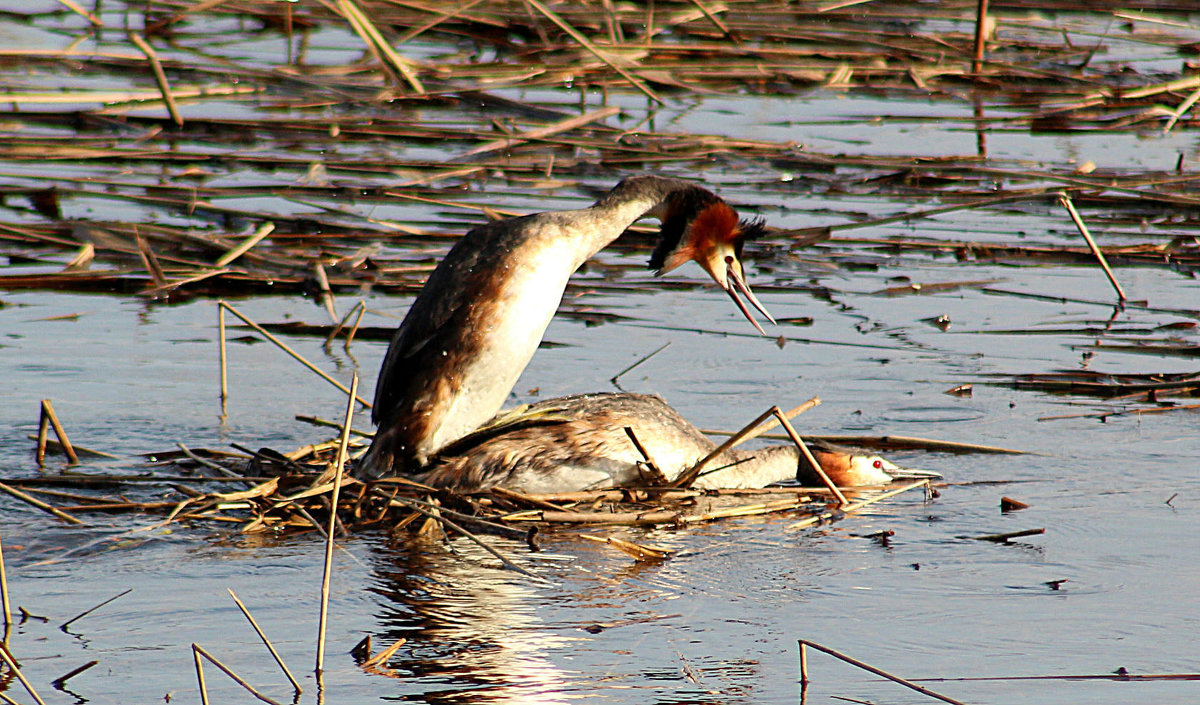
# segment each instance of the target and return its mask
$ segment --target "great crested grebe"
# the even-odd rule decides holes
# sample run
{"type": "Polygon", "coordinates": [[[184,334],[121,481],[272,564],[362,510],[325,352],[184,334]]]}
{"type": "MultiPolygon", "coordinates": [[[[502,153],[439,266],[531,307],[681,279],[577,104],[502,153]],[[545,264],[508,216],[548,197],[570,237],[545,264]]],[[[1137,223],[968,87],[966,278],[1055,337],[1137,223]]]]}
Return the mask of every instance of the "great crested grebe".
{"type": "Polygon", "coordinates": [[[569,277],[586,261],[644,216],[661,220],[660,238],[649,263],[661,275],[693,259],[730,295],[746,318],[762,332],[740,295],[773,322],[746,284],[740,257],[744,241],[762,232],[762,223],[740,221],[735,210],[711,192],[689,182],[652,175],[625,178],[592,206],[578,210],[540,213],[488,223],[469,231],[450,251],[427,280],[392,339],[377,382],[372,418],[379,428],[371,446],[356,468],[356,475],[365,479],[415,472],[447,444],[475,430],[497,413],[537,348],[563,296],[569,277]]]}
{"type": "MultiPolygon", "coordinates": [[[[530,493],[551,493],[648,485],[639,466],[645,459],[623,429],[630,427],[651,460],[668,480],[674,480],[717,446],[658,396],[622,393],[601,393],[567,396],[530,405],[513,421],[499,421],[494,428],[486,427],[446,447],[425,472],[415,476],[422,483],[464,491],[476,491],[498,486],[530,493]]],[[[730,450],[708,463],[713,470],[700,475],[692,486],[703,489],[728,488],[755,488],[795,479],[807,486],[821,486],[817,474],[795,445],[789,444],[750,450],[730,450]]],[[[807,445],[835,485],[846,486],[885,484],[898,479],[938,479],[940,473],[902,468],[878,456],[861,451],[813,442],[807,445]]]]}

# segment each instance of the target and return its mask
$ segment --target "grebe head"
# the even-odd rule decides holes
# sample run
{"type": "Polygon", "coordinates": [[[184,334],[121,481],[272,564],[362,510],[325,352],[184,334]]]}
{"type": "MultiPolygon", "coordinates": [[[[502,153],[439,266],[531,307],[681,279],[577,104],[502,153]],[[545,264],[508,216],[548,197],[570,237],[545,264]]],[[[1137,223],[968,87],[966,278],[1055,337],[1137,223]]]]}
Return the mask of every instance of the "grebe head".
{"type": "MultiPolygon", "coordinates": [[[[942,479],[942,475],[936,472],[898,466],[890,460],[864,450],[839,446],[821,444],[812,442],[809,448],[832,481],[839,486],[880,485],[899,480],[942,479]]],[[[813,474],[808,468],[807,462],[801,459],[796,478],[803,484],[811,483],[813,474]]]]}
{"type": "Polygon", "coordinates": [[[739,292],[773,324],[774,319],[752,292],[745,279],[742,260],[744,242],[760,236],[766,231],[762,220],[740,220],[735,210],[717,196],[703,189],[697,188],[672,193],[662,208],[660,239],[648,265],[656,271],[656,275],[662,275],[691,260],[697,262],[730,297],[750,323],[761,333],[766,334],[739,296],[739,292]]]}

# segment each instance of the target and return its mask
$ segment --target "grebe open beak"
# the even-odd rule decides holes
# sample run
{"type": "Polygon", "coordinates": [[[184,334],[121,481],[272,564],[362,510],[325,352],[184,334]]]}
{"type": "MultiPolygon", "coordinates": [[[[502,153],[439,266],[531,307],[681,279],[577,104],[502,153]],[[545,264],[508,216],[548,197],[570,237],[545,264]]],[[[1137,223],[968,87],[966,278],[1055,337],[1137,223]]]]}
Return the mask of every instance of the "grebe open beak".
{"type": "MultiPolygon", "coordinates": [[[[728,278],[753,306],[758,311],[772,324],[776,324],[775,320],[753,293],[744,277],[740,260],[727,255],[726,259],[728,278]]],[[[737,297],[734,288],[727,285],[725,289],[735,301],[741,311],[760,333],[765,335],[765,331],[761,327],[753,318],[742,301],[737,297]]]]}
{"type": "Polygon", "coordinates": [[[775,325],[775,320],[753,293],[745,279],[741,262],[728,248],[718,247],[708,256],[697,261],[721,288],[728,294],[744,316],[760,334],[766,335],[765,330],[756,320],[739,293],[771,323],[775,325]]]}
{"type": "Polygon", "coordinates": [[[766,335],[765,330],[755,319],[742,296],[769,321],[774,324],[775,320],[753,293],[746,282],[740,256],[744,242],[762,234],[765,228],[760,220],[739,222],[736,211],[726,203],[709,194],[710,201],[701,207],[689,204],[675,204],[673,209],[668,207],[663,215],[659,242],[649,264],[658,276],[664,274],[690,260],[696,261],[730,297],[741,312],[760,334],[766,335]]]}

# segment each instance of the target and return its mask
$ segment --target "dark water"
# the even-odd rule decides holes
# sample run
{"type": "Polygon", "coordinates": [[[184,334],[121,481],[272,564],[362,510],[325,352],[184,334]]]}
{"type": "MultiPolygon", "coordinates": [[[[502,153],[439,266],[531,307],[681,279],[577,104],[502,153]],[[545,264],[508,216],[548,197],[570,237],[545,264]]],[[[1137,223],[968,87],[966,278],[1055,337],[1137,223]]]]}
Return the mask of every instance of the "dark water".
{"type": "MultiPolygon", "coordinates": [[[[968,399],[941,392],[987,372],[1078,368],[1080,356],[1062,336],[1015,337],[938,331],[917,321],[947,311],[966,328],[1100,318],[1112,313],[1099,307],[1024,301],[973,292],[891,299],[848,293],[852,311],[786,294],[762,297],[778,316],[813,315],[804,337],[874,347],[786,344],[742,336],[744,325],[711,291],[626,297],[615,303],[649,324],[714,327],[735,337],[673,333],[630,323],[595,327],[556,321],[547,338],[571,345],[542,351],[518,387],[519,398],[609,387],[604,379],[663,339],[673,344],[624,382],[627,389],[660,392],[700,424],[733,428],[767,405],[819,394],[826,402],[801,420],[813,430],[920,435],[1020,447],[1042,456],[896,454],[906,462],[942,471],[951,482],[1012,482],[949,487],[931,504],[907,495],[830,527],[787,532],[787,518],[738,520],[686,530],[615,530],[616,535],[677,549],[677,558],[646,567],[564,532],[550,535],[545,556],[499,542],[517,561],[554,583],[544,586],[507,572],[466,542],[396,544],[380,536],[356,536],[336,555],[327,695],[355,702],[409,696],[432,702],[792,702],[797,697],[795,639],[813,639],[905,676],[992,676],[1194,672],[1189,646],[1199,614],[1187,595],[1199,586],[1194,418],[1188,411],[1135,419],[1036,421],[1039,416],[1089,410],[1087,401],[980,385],[968,399]],[[409,640],[391,663],[395,678],[361,674],[345,651],[365,635],[409,640]],[[1001,546],[960,537],[1040,527],[1047,533],[1001,546]],[[1033,505],[1025,511],[1002,516],[998,497],[1008,494],[1033,505]],[[889,548],[861,536],[885,529],[897,532],[889,548]],[[866,334],[854,330],[861,319],[881,325],[866,334]],[[619,623],[594,635],[583,627],[619,623]]],[[[30,675],[44,683],[91,659],[101,664],[69,683],[88,702],[129,702],[134,693],[196,698],[187,644],[198,642],[282,699],[285,682],[224,592],[232,587],[249,606],[297,673],[311,670],[322,545],[309,536],[275,542],[203,526],[141,531],[153,518],[93,517],[88,529],[65,528],[19,503],[4,499],[6,556],[15,603],[52,620],[21,625],[16,638],[30,675]],[[55,625],[129,586],[133,592],[60,633],[55,625]]],[[[214,306],[209,301],[151,310],[116,298],[15,293],[5,297],[3,375],[8,382],[2,457],[8,473],[27,474],[38,398],[51,397],[76,442],[121,455],[234,441],[286,449],[317,437],[294,413],[337,416],[339,395],[266,345],[232,345],[231,405],[224,427],[217,420],[214,306]],[[79,312],[74,322],[40,319],[79,312]]],[[[1195,691],[1190,683],[1043,682],[951,683],[935,686],[966,701],[997,702],[1036,697],[1038,702],[1187,702],[1195,691]]],[[[814,654],[810,694],[915,702],[921,698],[814,654]]],[[[1008,269],[1013,284],[1104,298],[1103,284],[1088,268],[1008,269]]],[[[355,364],[368,375],[383,354],[382,344],[355,344],[353,357],[323,354],[314,341],[295,340],[296,347],[344,379],[355,364]]],[[[1138,294],[1158,303],[1186,304],[1196,285],[1175,275],[1147,270],[1133,273],[1138,294]]],[[[305,301],[266,298],[241,304],[256,319],[318,316],[305,301]]],[[[1178,370],[1188,365],[1167,359],[1101,355],[1093,369],[1178,370]]],[[[866,291],[895,273],[940,280],[936,265],[902,262],[851,282],[866,291]]],[[[236,686],[210,675],[213,697],[234,699],[236,686]]],[[[1119,319],[1150,324],[1162,317],[1130,312],[1119,319]]],[[[374,306],[403,308],[403,301],[379,299],[374,306]]]]}
{"type": "MultiPolygon", "coordinates": [[[[630,319],[593,327],[555,320],[546,338],[566,346],[541,350],[516,388],[513,402],[610,388],[609,377],[669,340],[672,345],[621,380],[626,391],[659,392],[698,426],[735,429],[773,403],[788,408],[816,394],[825,402],[799,420],[811,432],[912,435],[1021,448],[1028,456],[893,453],[902,463],[942,471],[950,484],[931,502],[912,492],[828,527],[788,532],[789,517],[733,520],[690,529],[597,531],[675,549],[675,558],[645,566],[566,531],[548,533],[541,555],[495,538],[495,544],[546,583],[516,576],[466,540],[424,543],[368,534],[352,537],[336,553],[323,695],[329,702],[542,703],[792,703],[799,697],[796,639],[814,640],[905,677],[971,678],[1200,672],[1193,641],[1200,624],[1200,480],[1196,412],[1038,421],[1042,417],[1110,410],[1111,402],[984,385],[991,374],[1079,370],[1176,373],[1195,370],[1194,358],[1099,352],[1087,359],[1095,333],[1002,334],[1013,329],[1150,328],[1195,320],[1197,316],[1132,307],[1120,311],[1100,270],[1090,265],[1015,266],[877,249],[847,241],[794,252],[759,246],[749,277],[777,318],[812,316],[812,326],[780,326],[786,345],[755,336],[723,297],[710,289],[593,295],[589,302],[630,319]],[[902,283],[995,280],[992,289],[1062,298],[1025,298],[973,288],[916,296],[873,294],[902,283]],[[366,634],[378,644],[407,638],[385,672],[364,673],[346,652],[366,634]],[[1002,546],[963,538],[1033,528],[1047,532],[1002,546]],[[1030,509],[1002,515],[1003,494],[1028,502],[1030,509]],[[886,529],[896,533],[887,547],[862,536],[886,529]],[[972,381],[973,396],[948,396],[945,390],[972,381]],[[946,332],[926,321],[944,314],[953,322],[946,332]]],[[[318,701],[312,672],[323,545],[310,535],[276,540],[213,525],[156,527],[156,517],[91,515],[85,528],[68,527],[8,496],[0,497],[0,526],[12,600],[36,616],[16,627],[11,643],[26,673],[50,703],[199,702],[189,644],[199,643],[273,698],[287,702],[290,688],[225,591],[237,591],[307,690],[300,702],[318,701]],[[93,659],[100,663],[55,692],[50,681],[93,659]],[[132,592],[61,630],[64,621],[129,587],[132,592]]],[[[287,450],[323,436],[294,415],[338,416],[345,398],[267,344],[232,343],[229,417],[219,420],[215,303],[153,305],[126,297],[0,291],[0,475],[36,473],[32,450],[39,400],[51,398],[74,442],[121,456],[118,461],[86,461],[84,471],[124,472],[139,453],[239,443],[287,450]]],[[[818,92],[801,99],[707,97],[659,113],[662,126],[808,144],[858,154],[971,154],[977,147],[969,110],[818,92]],[[941,123],[874,120],[878,115],[928,115],[947,115],[941,123]]],[[[1196,157],[1195,135],[998,133],[989,135],[990,157],[999,163],[1093,161],[1101,168],[1171,168],[1180,153],[1196,157]]],[[[715,169],[698,175],[785,228],[828,224],[828,208],[880,217],[905,207],[902,201],[787,187],[795,175],[756,164],[745,173],[715,169]]],[[[964,702],[1195,703],[1195,682],[1093,680],[969,681],[926,684],[964,702]]],[[[1079,244],[1065,212],[1041,206],[1007,211],[969,211],[860,233],[1046,245],[1079,244]]],[[[927,702],[922,696],[813,653],[808,702],[831,702],[831,696],[894,703],[927,702]]],[[[1161,309],[1197,309],[1200,285],[1191,273],[1163,268],[1117,267],[1130,297],[1161,309]]],[[[358,370],[368,396],[385,346],[367,341],[323,351],[318,340],[288,341],[343,382],[358,370]]],[[[236,304],[256,321],[323,320],[324,312],[301,297],[263,297],[236,304]]],[[[494,203],[519,210],[583,203],[585,195],[568,191],[494,203]]],[[[249,695],[208,667],[213,702],[249,702],[249,695]]],[[[404,204],[371,211],[374,217],[438,221],[442,214],[404,204]]],[[[409,300],[369,294],[369,309],[400,317],[409,300]]],[[[320,36],[329,60],[344,60],[346,36],[320,36]]],[[[1105,237],[1105,245],[1141,241],[1131,225],[1105,237]]],[[[1194,327],[1169,333],[1182,343],[1200,344],[1194,327]]],[[[671,277],[699,283],[704,274],[690,267],[671,277]]],[[[626,263],[631,255],[604,254],[602,263],[626,263]]],[[[5,691],[25,702],[17,683],[5,691]]],[[[365,324],[395,323],[375,314],[365,324]]]]}

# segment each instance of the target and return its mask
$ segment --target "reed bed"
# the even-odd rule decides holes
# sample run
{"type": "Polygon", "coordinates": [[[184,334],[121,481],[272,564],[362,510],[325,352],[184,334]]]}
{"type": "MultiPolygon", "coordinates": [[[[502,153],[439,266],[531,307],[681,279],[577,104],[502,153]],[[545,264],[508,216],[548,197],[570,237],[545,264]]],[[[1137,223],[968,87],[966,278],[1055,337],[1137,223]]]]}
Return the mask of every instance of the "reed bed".
{"type": "MultiPolygon", "coordinates": [[[[36,90],[15,71],[0,76],[0,97],[13,106],[0,133],[0,242],[21,270],[0,274],[0,288],[123,292],[158,299],[288,292],[415,291],[450,238],[480,219],[508,213],[480,203],[481,184],[492,198],[519,200],[546,193],[587,197],[615,175],[638,171],[734,170],[760,192],[854,194],[908,205],[881,219],[847,211],[813,232],[776,231],[769,244],[793,249],[827,237],[820,254],[836,262],[863,248],[1004,262],[1089,261],[1098,254],[1116,264],[1200,269],[1194,214],[1200,195],[1182,159],[1174,168],[1097,169],[1094,165],[1021,163],[987,158],[986,135],[1008,131],[1163,131],[1189,128],[1200,84],[1193,62],[1196,40],[1174,16],[1193,10],[1185,3],[1089,5],[1092,15],[1036,16],[1020,3],[992,3],[989,23],[980,24],[975,3],[952,2],[916,9],[905,3],[726,3],[668,2],[646,7],[605,3],[470,2],[454,9],[396,2],[194,3],[151,0],[58,19],[55,29],[79,40],[59,49],[0,49],[0,66],[32,68],[42,76],[36,90]],[[656,105],[693,96],[792,95],[816,91],[933,101],[932,114],[920,117],[878,116],[882,121],[954,122],[979,134],[978,154],[950,157],[872,156],[818,152],[793,142],[688,132],[655,124],[656,105]],[[1111,232],[1156,212],[1139,245],[1052,246],[897,238],[841,239],[840,231],[924,218],[962,207],[1002,211],[1055,204],[1066,195],[1088,221],[1111,232]],[[87,89],[89,77],[121,76],[128,91],[87,89]],[[342,48],[319,55],[308,44],[320,31],[342,48]],[[402,218],[371,215],[399,203],[415,211],[402,218]],[[137,211],[144,217],[126,221],[85,211],[92,202],[96,213],[137,211]],[[984,25],[985,60],[976,63],[976,27],[984,25]],[[272,50],[241,47],[265,35],[276,40],[272,50]],[[1102,31],[1105,20],[1122,23],[1120,31],[1102,31]],[[142,26],[129,36],[111,27],[142,26]],[[1162,55],[1183,56],[1168,69],[1162,55]]],[[[645,274],[605,284],[611,291],[653,286],[645,274]]],[[[53,18],[32,12],[22,19],[39,26],[53,18]]]]}

